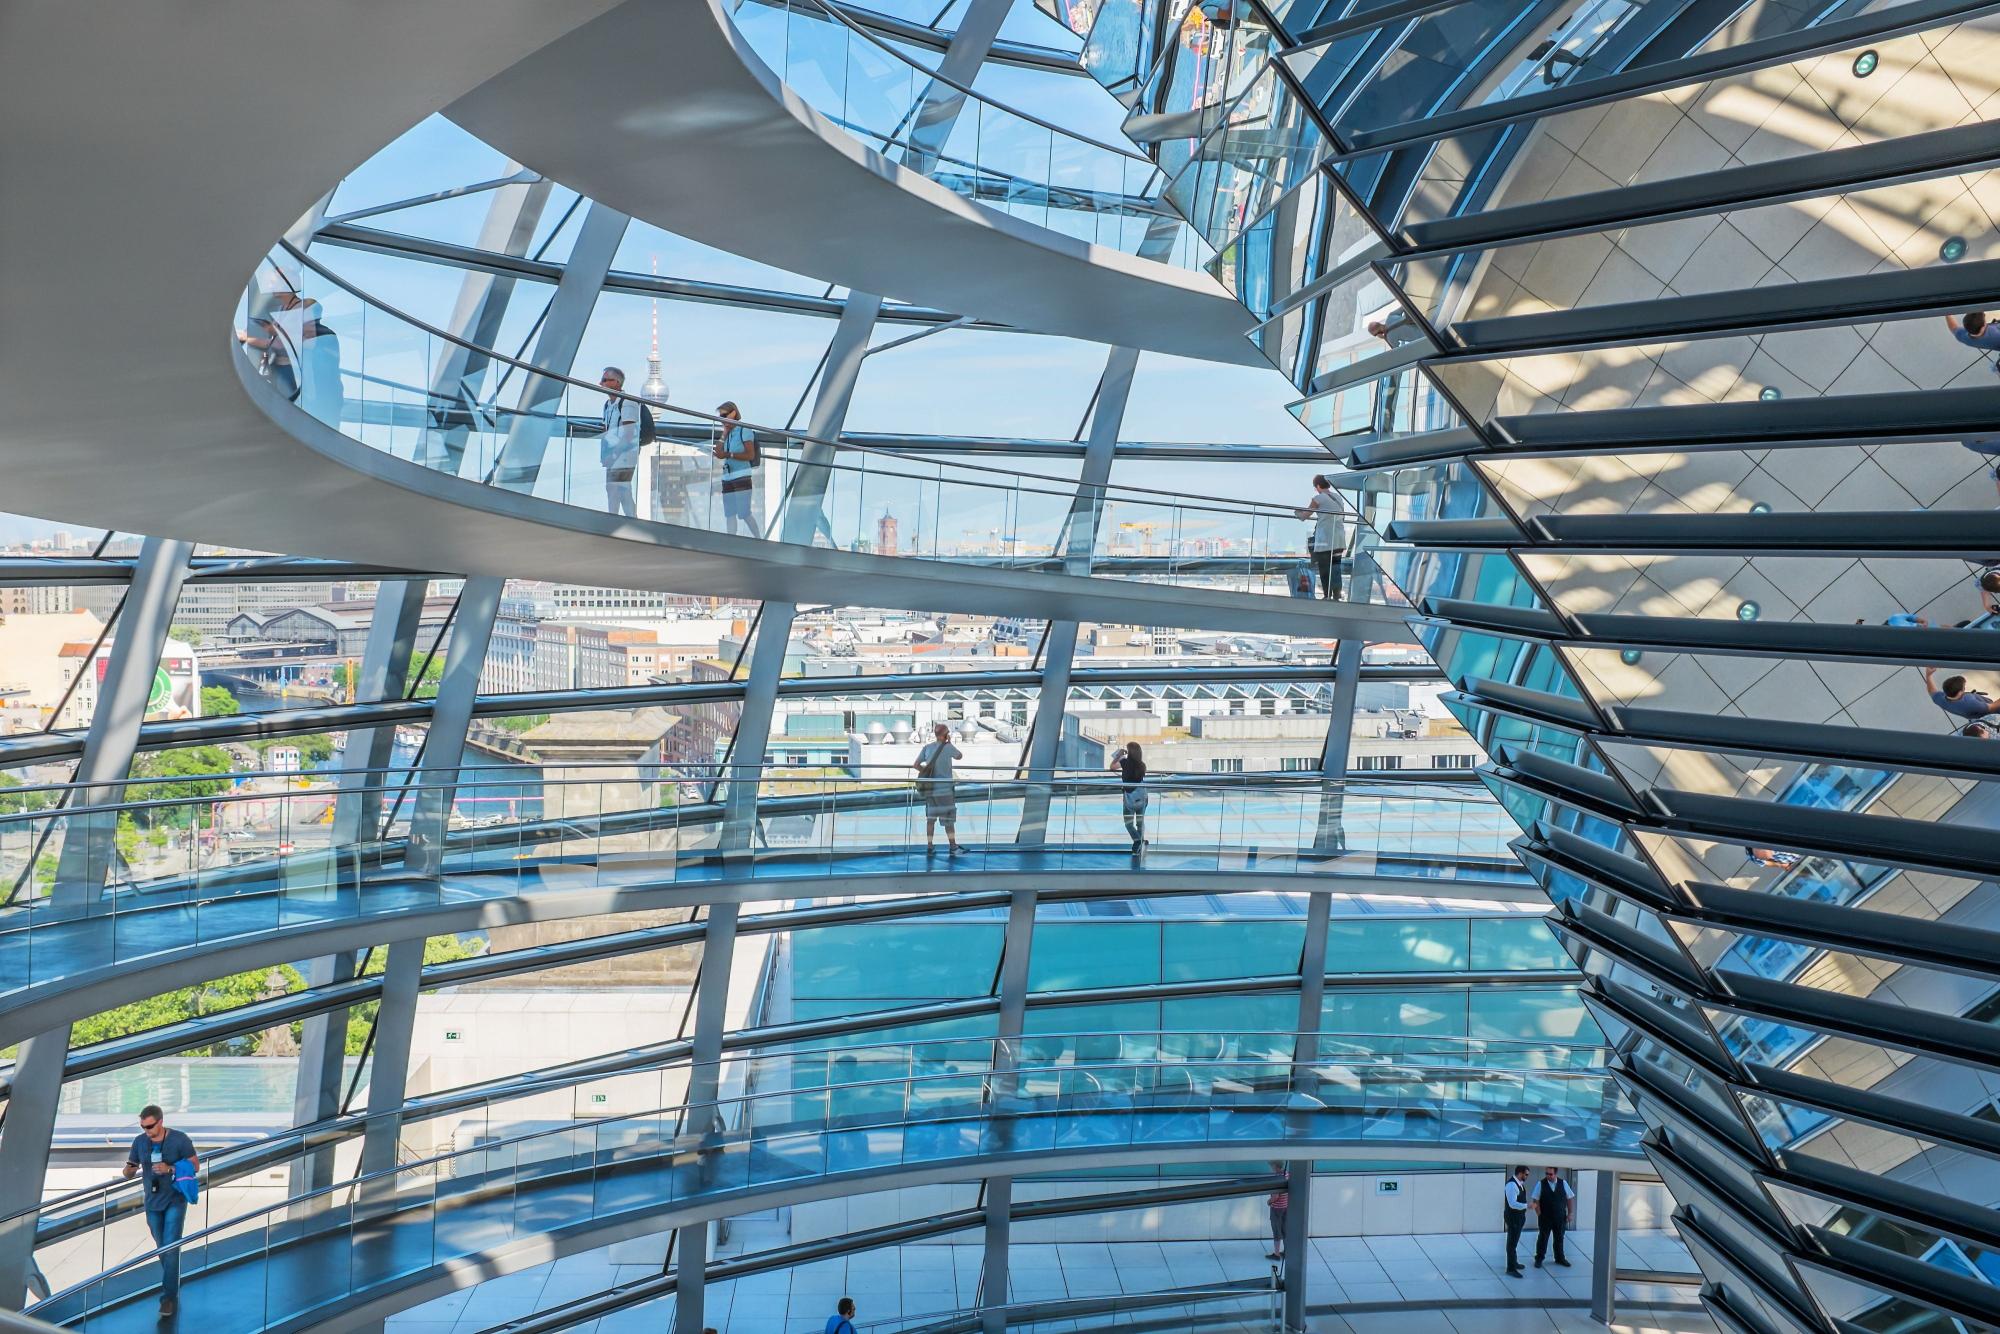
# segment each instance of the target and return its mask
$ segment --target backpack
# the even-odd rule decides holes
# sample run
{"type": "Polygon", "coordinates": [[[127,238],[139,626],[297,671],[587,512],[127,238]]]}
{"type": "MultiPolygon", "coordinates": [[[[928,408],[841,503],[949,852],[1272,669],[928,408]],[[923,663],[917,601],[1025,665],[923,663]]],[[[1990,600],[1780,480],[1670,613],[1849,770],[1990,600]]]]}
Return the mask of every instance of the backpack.
{"type": "Polygon", "coordinates": [[[641,404],[639,410],[639,442],[642,447],[654,443],[658,437],[657,423],[649,407],[641,404]]]}
{"type": "Polygon", "coordinates": [[[191,1205],[199,1202],[199,1185],[194,1162],[184,1159],[174,1163],[174,1172],[171,1186],[191,1205]]]}
{"type": "Polygon", "coordinates": [[[745,428],[742,433],[745,456],[742,461],[748,466],[753,468],[759,466],[761,462],[761,454],[755,433],[745,428]]]}

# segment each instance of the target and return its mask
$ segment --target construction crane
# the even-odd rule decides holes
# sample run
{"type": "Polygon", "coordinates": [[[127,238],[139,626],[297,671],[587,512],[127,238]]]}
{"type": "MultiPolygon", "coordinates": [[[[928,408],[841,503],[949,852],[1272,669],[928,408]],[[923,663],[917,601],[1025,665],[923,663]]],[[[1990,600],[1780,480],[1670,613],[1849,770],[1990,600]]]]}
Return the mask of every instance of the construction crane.
{"type": "Polygon", "coordinates": [[[1119,522],[1118,527],[1121,531],[1136,531],[1142,534],[1138,555],[1153,555],[1153,534],[1162,526],[1158,521],[1144,520],[1119,522]]]}

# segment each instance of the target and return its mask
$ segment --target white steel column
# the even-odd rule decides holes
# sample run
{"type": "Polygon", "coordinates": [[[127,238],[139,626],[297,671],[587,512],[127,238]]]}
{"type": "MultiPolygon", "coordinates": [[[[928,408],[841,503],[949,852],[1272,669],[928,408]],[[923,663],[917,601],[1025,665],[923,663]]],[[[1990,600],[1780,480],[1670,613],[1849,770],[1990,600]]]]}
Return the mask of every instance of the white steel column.
{"type": "Polygon", "coordinates": [[[849,293],[831,343],[806,432],[817,440],[803,448],[796,475],[785,496],[779,531],[783,541],[810,545],[817,529],[825,522],[824,507],[830,476],[827,466],[835,462],[833,442],[841,435],[883,299],[869,294],[849,293]]]}
{"type": "MultiPolygon", "coordinates": [[[[482,383],[493,361],[483,350],[496,347],[516,282],[512,276],[468,270],[463,276],[451,319],[444,327],[473,346],[453,345],[442,352],[433,370],[429,388],[433,401],[475,407],[480,401],[482,383]]],[[[513,257],[527,256],[547,204],[553,183],[539,180],[494,188],[475,246],[485,252],[513,257]]],[[[426,433],[422,445],[425,467],[457,475],[460,469],[471,418],[440,413],[426,433]]]]}
{"type": "Polygon", "coordinates": [[[1358,635],[1340,639],[1335,654],[1332,698],[1329,703],[1328,730],[1322,753],[1320,798],[1313,849],[1321,853],[1340,851],[1345,845],[1344,818],[1344,795],[1361,666],[1366,644],[1358,635]]]}
{"type": "MultiPolygon", "coordinates": [[[[416,937],[393,941],[388,947],[382,990],[371,1043],[366,1124],[360,1158],[360,1173],[364,1176],[396,1167],[403,1108],[406,1100],[413,1033],[426,940],[416,937]]],[[[387,1178],[363,1192],[369,1198],[386,1198],[395,1192],[394,1178],[387,1178]]]]}
{"type": "MultiPolygon", "coordinates": [[[[581,341],[603,289],[604,280],[629,223],[627,216],[596,202],[591,203],[544,317],[534,350],[526,359],[539,369],[559,375],[571,373],[581,341]]],[[[565,382],[533,374],[522,385],[500,458],[490,466],[494,483],[511,490],[533,490],[555,431],[556,415],[569,388],[565,382]]],[[[574,463],[584,462],[583,472],[594,475],[599,447],[595,440],[574,441],[566,436],[559,442],[565,487],[578,470],[574,463]]],[[[573,496],[567,492],[560,498],[595,507],[603,497],[573,496]]]]}
{"type": "Polygon", "coordinates": [[[415,876],[435,879],[441,872],[449,818],[459,779],[465,741],[504,581],[492,575],[467,579],[461,594],[425,746],[425,760],[415,778],[421,786],[411,819],[404,869],[415,876]]]}
{"type": "MultiPolygon", "coordinates": [[[[78,785],[73,800],[83,806],[106,806],[120,801],[138,742],[139,732],[193,549],[192,542],[146,537],[134,570],[131,585],[117,616],[105,674],[72,782],[78,785]]],[[[50,900],[55,907],[79,916],[97,913],[115,849],[116,814],[69,817],[50,900]]],[[[86,661],[78,670],[91,670],[95,664],[86,661]]]]}
{"type": "Polygon", "coordinates": [[[1598,1171],[1595,1175],[1595,1188],[1591,1299],[1591,1317],[1608,1326],[1616,1317],[1616,1284],[1619,1231],[1619,1197],[1621,1176],[1617,1171],[1598,1171]]]}
{"type": "MultiPolygon", "coordinates": [[[[1065,530],[1062,554],[1066,573],[1087,574],[1103,510],[1103,489],[1107,485],[1139,356],[1137,348],[1111,348],[1100,380],[1077,488],[1065,530]]],[[[1028,744],[1027,776],[1031,785],[1024,797],[1017,844],[1036,845],[1046,843],[1050,793],[1064,722],[1079,626],[1075,621],[1051,621],[1045,633],[1041,686],[1028,744]]]]}

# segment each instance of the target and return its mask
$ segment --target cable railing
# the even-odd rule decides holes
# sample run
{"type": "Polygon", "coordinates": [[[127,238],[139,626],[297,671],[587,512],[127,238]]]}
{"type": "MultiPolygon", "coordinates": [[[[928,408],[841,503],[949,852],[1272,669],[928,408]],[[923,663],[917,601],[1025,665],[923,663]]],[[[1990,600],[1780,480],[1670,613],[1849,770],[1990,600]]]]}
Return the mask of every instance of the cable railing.
{"type": "MultiPolygon", "coordinates": [[[[370,449],[461,480],[606,513],[717,534],[881,555],[1279,595],[1310,591],[1310,524],[1298,505],[1202,498],[1138,487],[1095,485],[964,462],[921,459],[682,409],[541,370],[438,329],[380,302],[285,242],[263,263],[238,312],[238,336],[255,372],[312,418],[370,449]],[[528,374],[518,408],[480,400],[464,369],[470,360],[515,367],[528,374]],[[631,404],[655,424],[655,441],[641,445],[645,428],[627,425],[623,442],[603,434],[607,403],[631,404]],[[591,437],[572,433],[578,421],[592,422],[591,437]],[[307,274],[320,294],[301,294],[307,274]]],[[[1346,599],[1402,606],[1400,594],[1376,580],[1358,580],[1346,599]]],[[[1340,544],[1362,527],[1335,492],[1340,544]]]]}
{"type": "Polygon", "coordinates": [[[1243,872],[1506,882],[1519,878],[1505,813],[1482,790],[1255,775],[1236,780],[1149,775],[1143,810],[1132,811],[1116,775],[1019,780],[1012,770],[965,770],[951,780],[918,780],[901,754],[856,765],[857,773],[692,764],[509,766],[209,775],[10,791],[18,799],[69,796],[69,804],[0,814],[0,872],[24,891],[0,910],[0,993],[178,949],[336,919],[467,905],[489,898],[767,879],[794,885],[832,877],[980,871],[1140,870],[1164,874],[1243,872]]]}
{"type": "Polygon", "coordinates": [[[184,1289],[206,1282],[276,1321],[293,1319],[455,1259],[484,1255],[522,1239],[681,1208],[699,1210],[760,1193],[912,1169],[931,1173],[987,1156],[1191,1149],[1230,1157],[1277,1147],[1317,1151],[1354,1143],[1450,1157],[1533,1148],[1542,1156],[1637,1157],[1639,1126],[1605,1071],[1512,1071],[1472,1065],[1393,1065],[1339,1051],[1314,1059],[1173,1053],[1162,1043],[1145,1060],[1038,1064],[1023,1045],[988,1044],[988,1062],[902,1059],[900,1074],[860,1068],[861,1079],[830,1079],[835,1062],[794,1072],[766,1066],[778,1088],[735,1093],[713,1075],[687,1087],[726,1090],[717,1096],[510,1133],[451,1149],[238,1213],[213,1203],[176,1245],[152,1251],[134,1237],[100,1229],[97,1252],[73,1234],[63,1242],[68,1272],[100,1266],[33,1309],[42,1318],[69,1322],[149,1294],[163,1256],[178,1264],[184,1289]]]}
{"type": "Polygon", "coordinates": [[[927,67],[823,0],[728,0],[726,6],[739,33],[792,92],[867,146],[961,195],[1042,227],[1129,254],[1193,268],[1209,254],[1181,219],[1159,202],[1163,176],[1153,161],[1131,147],[1107,143],[996,101],[927,67]]]}

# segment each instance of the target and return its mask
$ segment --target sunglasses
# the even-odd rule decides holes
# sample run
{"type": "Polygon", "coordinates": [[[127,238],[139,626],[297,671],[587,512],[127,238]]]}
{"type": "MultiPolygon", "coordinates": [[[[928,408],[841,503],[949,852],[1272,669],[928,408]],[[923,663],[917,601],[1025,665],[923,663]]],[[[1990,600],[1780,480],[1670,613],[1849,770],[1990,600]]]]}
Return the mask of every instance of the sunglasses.
{"type": "Polygon", "coordinates": [[[151,1123],[141,1122],[141,1130],[149,1135],[160,1128],[160,1123],[156,1121],[151,1123]]]}

